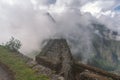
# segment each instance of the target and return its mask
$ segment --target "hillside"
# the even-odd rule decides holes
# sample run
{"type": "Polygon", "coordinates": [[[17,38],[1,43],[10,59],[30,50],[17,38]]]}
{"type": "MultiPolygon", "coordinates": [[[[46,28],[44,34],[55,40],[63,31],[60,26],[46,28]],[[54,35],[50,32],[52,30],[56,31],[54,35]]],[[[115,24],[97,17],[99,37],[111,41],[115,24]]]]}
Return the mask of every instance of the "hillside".
{"type": "Polygon", "coordinates": [[[94,57],[92,58],[90,64],[91,62],[91,65],[101,68],[108,71],[113,71],[119,68],[120,62],[119,58],[120,56],[120,41],[118,40],[119,34],[118,36],[118,32],[114,31],[111,30],[106,27],[106,26],[98,24],[94,24],[94,27],[97,32],[97,33],[92,34],[94,35],[92,42],[93,51],[94,57]]]}
{"type": "Polygon", "coordinates": [[[39,55],[36,56],[36,61],[40,64],[48,67],[52,69],[53,70],[54,70],[59,74],[63,76],[65,80],[120,80],[120,76],[106,71],[95,67],[84,64],[82,64],[82,63],[75,60],[74,59],[69,47],[66,40],[64,39],[50,39],[47,44],[46,44],[42,50],[39,55]]]}
{"type": "Polygon", "coordinates": [[[86,29],[89,30],[90,34],[90,36],[87,36],[83,34],[82,33],[82,37],[78,37],[78,40],[76,37],[72,39],[71,38],[67,39],[68,43],[70,46],[72,52],[74,56],[77,61],[79,60],[83,62],[84,63],[100,68],[108,71],[115,71],[119,72],[120,70],[119,65],[120,67],[120,40],[120,36],[118,32],[110,29],[106,26],[100,23],[93,23],[92,26],[92,28],[88,29],[90,28],[86,29]],[[90,38],[90,39],[87,38],[91,37],[90,38]]]}
{"type": "MultiPolygon", "coordinates": [[[[12,71],[10,72],[12,77],[15,79],[13,80],[49,80],[49,78],[47,76],[43,75],[37,75],[35,71],[35,70],[32,69],[27,66],[25,60],[18,55],[14,52],[8,51],[10,50],[3,48],[5,47],[0,46],[0,62],[3,62],[1,63],[7,66],[7,68],[10,68],[8,70],[12,71]]],[[[3,76],[3,74],[0,74],[0,76],[3,76]]]]}

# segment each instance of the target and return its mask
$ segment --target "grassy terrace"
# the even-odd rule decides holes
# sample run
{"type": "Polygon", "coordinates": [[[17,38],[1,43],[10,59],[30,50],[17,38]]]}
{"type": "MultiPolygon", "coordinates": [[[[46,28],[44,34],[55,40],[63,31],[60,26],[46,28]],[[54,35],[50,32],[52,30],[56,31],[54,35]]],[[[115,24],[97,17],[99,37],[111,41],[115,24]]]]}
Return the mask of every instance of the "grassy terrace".
{"type": "Polygon", "coordinates": [[[15,76],[15,80],[49,80],[47,76],[42,75],[38,75],[34,73],[36,72],[34,71],[28,67],[27,66],[23,60],[19,57],[8,50],[0,46],[0,61],[5,64],[14,72],[15,76]]]}

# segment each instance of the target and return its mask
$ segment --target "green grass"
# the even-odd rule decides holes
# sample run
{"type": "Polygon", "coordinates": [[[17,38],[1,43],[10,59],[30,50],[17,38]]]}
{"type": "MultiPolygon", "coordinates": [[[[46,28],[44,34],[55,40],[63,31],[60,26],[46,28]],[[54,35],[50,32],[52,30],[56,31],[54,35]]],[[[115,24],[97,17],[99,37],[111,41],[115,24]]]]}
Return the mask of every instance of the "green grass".
{"type": "Polygon", "coordinates": [[[97,58],[95,57],[93,57],[92,60],[92,65],[99,68],[104,69],[102,70],[112,71],[116,70],[118,66],[116,64],[116,66],[106,60],[97,58]]]}
{"type": "Polygon", "coordinates": [[[43,75],[39,75],[35,74],[35,71],[30,68],[26,65],[25,61],[22,60],[24,59],[22,59],[8,50],[3,47],[0,46],[0,61],[5,64],[14,72],[15,76],[15,80],[49,80],[49,78],[47,76],[43,75]]]}

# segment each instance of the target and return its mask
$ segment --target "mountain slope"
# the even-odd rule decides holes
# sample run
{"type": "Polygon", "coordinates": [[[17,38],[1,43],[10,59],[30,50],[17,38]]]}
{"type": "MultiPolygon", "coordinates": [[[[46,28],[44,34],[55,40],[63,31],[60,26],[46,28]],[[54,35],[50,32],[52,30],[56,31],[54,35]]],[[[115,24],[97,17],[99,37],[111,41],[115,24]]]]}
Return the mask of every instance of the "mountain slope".
{"type": "Polygon", "coordinates": [[[94,28],[96,32],[97,30],[97,33],[93,33],[94,36],[92,40],[93,51],[94,55],[90,63],[95,66],[109,71],[109,70],[111,71],[112,69],[112,71],[118,68],[119,64],[120,50],[120,41],[116,39],[118,38],[116,37],[119,37],[118,33],[115,31],[113,31],[107,28],[106,26],[98,24],[94,24],[94,28]]]}
{"type": "Polygon", "coordinates": [[[0,46],[0,61],[6,65],[10,68],[11,71],[12,69],[14,76],[15,80],[49,80],[48,77],[43,75],[39,75],[35,74],[35,71],[30,68],[26,65],[25,60],[20,57],[15,53],[10,51],[9,50],[4,48],[5,47],[0,46]]]}

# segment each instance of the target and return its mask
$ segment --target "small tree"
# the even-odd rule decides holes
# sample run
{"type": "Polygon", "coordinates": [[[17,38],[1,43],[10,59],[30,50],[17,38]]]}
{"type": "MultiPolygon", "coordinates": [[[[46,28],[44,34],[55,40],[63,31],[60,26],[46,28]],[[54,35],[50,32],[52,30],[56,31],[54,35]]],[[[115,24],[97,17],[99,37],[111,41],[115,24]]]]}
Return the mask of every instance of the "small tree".
{"type": "Polygon", "coordinates": [[[13,37],[11,37],[11,38],[7,43],[6,41],[5,47],[11,50],[12,51],[18,51],[21,47],[21,42],[13,37]]]}

